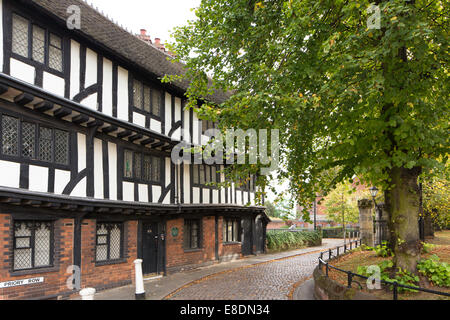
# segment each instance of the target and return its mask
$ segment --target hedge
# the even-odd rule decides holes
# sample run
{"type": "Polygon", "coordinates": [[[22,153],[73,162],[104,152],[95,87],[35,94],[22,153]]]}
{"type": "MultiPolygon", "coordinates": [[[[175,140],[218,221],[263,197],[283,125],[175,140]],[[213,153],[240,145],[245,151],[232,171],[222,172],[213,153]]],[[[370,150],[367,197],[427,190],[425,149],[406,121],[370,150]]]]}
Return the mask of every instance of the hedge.
{"type": "Polygon", "coordinates": [[[273,231],[267,230],[267,249],[271,251],[279,251],[302,248],[312,246],[317,246],[321,245],[322,241],[321,231],[282,231],[284,232],[277,231],[273,231]]]}

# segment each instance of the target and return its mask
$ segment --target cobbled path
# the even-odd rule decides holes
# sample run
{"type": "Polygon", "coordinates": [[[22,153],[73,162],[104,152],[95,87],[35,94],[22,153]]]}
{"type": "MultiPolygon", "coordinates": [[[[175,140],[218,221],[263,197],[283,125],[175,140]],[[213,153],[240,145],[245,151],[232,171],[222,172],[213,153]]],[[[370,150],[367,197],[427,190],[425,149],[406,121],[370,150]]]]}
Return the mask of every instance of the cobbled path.
{"type": "MultiPolygon", "coordinates": [[[[318,263],[319,252],[314,252],[280,259],[235,269],[212,275],[200,280],[191,283],[183,287],[166,297],[167,299],[182,300],[287,300],[290,292],[294,284],[312,275],[314,269],[318,263]]],[[[328,248],[317,248],[322,251],[328,248]]]]}

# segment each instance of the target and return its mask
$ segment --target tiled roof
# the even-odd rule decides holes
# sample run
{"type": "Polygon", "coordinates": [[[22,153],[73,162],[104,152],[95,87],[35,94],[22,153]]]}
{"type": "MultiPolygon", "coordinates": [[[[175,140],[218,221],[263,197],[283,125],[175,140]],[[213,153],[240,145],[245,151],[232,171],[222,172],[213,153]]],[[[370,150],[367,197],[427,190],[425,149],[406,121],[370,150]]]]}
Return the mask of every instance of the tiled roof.
{"type": "MultiPolygon", "coordinates": [[[[92,40],[101,44],[132,63],[136,64],[140,67],[160,78],[167,74],[172,75],[181,75],[185,74],[186,70],[183,64],[176,62],[174,63],[170,61],[170,56],[157,48],[144,42],[117,24],[112,21],[82,0],[23,0],[24,3],[33,3],[64,22],[64,24],[70,14],[67,13],[67,8],[72,5],[76,5],[80,7],[81,11],[81,30],[78,31],[92,40]]],[[[218,91],[209,98],[214,102],[219,103],[224,101],[228,98],[228,94],[218,91]]],[[[184,92],[188,87],[189,83],[186,79],[172,84],[178,89],[184,92]]]]}

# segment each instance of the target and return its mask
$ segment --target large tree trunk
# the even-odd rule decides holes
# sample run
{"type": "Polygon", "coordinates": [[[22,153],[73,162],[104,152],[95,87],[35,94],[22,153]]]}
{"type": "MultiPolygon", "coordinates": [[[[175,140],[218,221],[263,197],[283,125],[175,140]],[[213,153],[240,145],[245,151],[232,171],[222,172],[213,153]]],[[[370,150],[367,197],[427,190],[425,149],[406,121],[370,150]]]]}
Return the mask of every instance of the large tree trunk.
{"type": "Polygon", "coordinates": [[[394,252],[394,263],[396,267],[399,267],[413,273],[417,273],[417,263],[420,258],[420,250],[421,246],[420,242],[418,222],[419,216],[419,205],[420,199],[419,188],[417,182],[420,168],[407,169],[405,168],[393,168],[390,172],[390,176],[393,187],[386,192],[386,200],[389,217],[388,225],[390,233],[390,246],[394,252]]]}

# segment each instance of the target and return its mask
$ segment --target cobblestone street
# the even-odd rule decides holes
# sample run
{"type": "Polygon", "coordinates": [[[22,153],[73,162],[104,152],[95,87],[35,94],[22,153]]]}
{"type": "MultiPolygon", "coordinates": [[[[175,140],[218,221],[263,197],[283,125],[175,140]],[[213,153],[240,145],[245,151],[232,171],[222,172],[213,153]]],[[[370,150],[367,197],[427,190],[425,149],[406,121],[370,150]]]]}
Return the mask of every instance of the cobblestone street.
{"type": "MultiPolygon", "coordinates": [[[[283,300],[287,300],[294,284],[311,276],[314,269],[317,265],[318,251],[323,251],[325,247],[320,247],[316,251],[295,256],[288,257],[234,269],[211,275],[188,284],[169,295],[165,299],[188,300],[283,300]]],[[[326,247],[330,247],[339,242],[331,240],[326,247]]]]}

